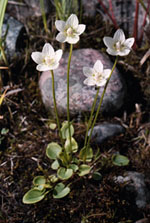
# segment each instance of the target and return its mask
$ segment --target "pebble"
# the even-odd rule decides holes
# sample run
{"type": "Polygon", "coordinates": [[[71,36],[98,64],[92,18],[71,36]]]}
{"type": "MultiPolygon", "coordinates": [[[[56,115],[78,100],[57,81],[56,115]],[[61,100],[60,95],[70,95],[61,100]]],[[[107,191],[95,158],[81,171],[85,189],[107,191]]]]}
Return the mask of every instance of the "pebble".
{"type": "Polygon", "coordinates": [[[136,206],[140,209],[146,208],[150,201],[150,192],[147,187],[145,183],[145,179],[144,174],[133,171],[129,171],[125,173],[125,176],[118,176],[114,178],[115,182],[121,184],[125,183],[124,192],[126,194],[126,198],[130,200],[131,198],[131,197],[135,196],[135,202],[136,206]]]}
{"type": "MultiPolygon", "coordinates": [[[[97,59],[101,60],[104,65],[104,69],[109,68],[111,69],[113,65],[109,58],[105,55],[101,53],[97,50],[86,48],[88,49],[81,49],[73,51],[71,62],[70,77],[70,115],[74,116],[88,112],[90,112],[94,98],[96,94],[95,86],[88,86],[82,83],[86,78],[83,74],[83,66],[89,67],[93,67],[93,66],[97,59]]],[[[101,108],[101,112],[105,112],[111,115],[119,110],[123,104],[124,98],[126,94],[126,86],[119,71],[115,68],[114,72],[108,85],[101,108]]],[[[63,58],[61,59],[59,68],[54,71],[55,85],[55,89],[57,105],[59,115],[66,118],[67,102],[67,70],[68,56],[68,52],[63,54],[63,58]]],[[[43,102],[48,111],[54,114],[54,109],[52,91],[51,74],[48,70],[47,72],[43,72],[41,76],[39,81],[39,85],[42,97],[43,102]]],[[[97,102],[96,107],[97,110],[98,104],[104,88],[101,86],[97,102]]]]}
{"type": "Polygon", "coordinates": [[[25,37],[26,31],[24,25],[12,17],[7,14],[5,14],[4,21],[2,28],[2,36],[3,36],[7,33],[5,41],[6,46],[5,51],[8,60],[9,59],[10,59],[16,54],[24,48],[25,44],[25,37]],[[8,28],[8,32],[7,30],[8,28]]]}
{"type": "MultiPolygon", "coordinates": [[[[126,31],[126,34],[131,36],[133,35],[134,25],[135,16],[136,6],[136,1],[130,0],[118,0],[114,1],[110,1],[112,2],[112,8],[114,15],[116,21],[119,27],[126,31]]],[[[139,4],[138,22],[138,34],[141,31],[143,22],[144,21],[145,11],[141,5],[139,4]]],[[[103,7],[101,5],[101,11],[103,15],[103,19],[104,18],[108,20],[109,18],[107,14],[103,11],[103,7]]],[[[112,14],[109,9],[109,0],[105,0],[104,3],[105,6],[108,10],[110,14],[112,14]]],[[[144,2],[145,5],[148,3],[144,2]]]]}
{"type": "MultiPolygon", "coordinates": [[[[121,125],[117,124],[106,123],[102,123],[98,125],[93,128],[92,136],[91,141],[92,139],[92,143],[99,145],[105,141],[106,140],[114,136],[124,133],[125,130],[121,125]]],[[[90,134],[90,131],[89,132],[90,134]]]]}
{"type": "MultiPolygon", "coordinates": [[[[34,0],[25,0],[21,2],[19,3],[21,4],[12,4],[8,2],[7,9],[8,14],[12,16],[23,23],[25,23],[26,19],[32,16],[34,16],[38,17],[42,15],[41,12],[41,10],[40,1],[34,0]]],[[[44,9],[45,13],[50,13],[54,9],[54,5],[48,0],[44,0],[44,9]]]]}

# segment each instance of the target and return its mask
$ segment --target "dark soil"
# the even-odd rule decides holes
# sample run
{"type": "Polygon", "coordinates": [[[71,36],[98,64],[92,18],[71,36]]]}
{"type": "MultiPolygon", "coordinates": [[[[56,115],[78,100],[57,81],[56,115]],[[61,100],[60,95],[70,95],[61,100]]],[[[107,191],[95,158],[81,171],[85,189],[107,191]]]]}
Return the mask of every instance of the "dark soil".
{"type": "MultiPolygon", "coordinates": [[[[136,51],[132,51],[128,57],[119,59],[118,67],[123,74],[128,88],[128,93],[124,106],[115,117],[109,117],[101,116],[98,121],[108,120],[108,121],[121,123],[126,129],[125,134],[114,137],[101,145],[101,157],[100,161],[97,165],[101,170],[102,180],[99,182],[93,180],[88,176],[73,179],[74,183],[71,187],[71,193],[66,197],[62,199],[53,199],[50,193],[43,201],[33,205],[26,205],[22,203],[22,197],[31,187],[34,176],[43,174],[38,166],[40,165],[49,172],[50,170],[49,160],[45,155],[45,150],[48,143],[52,141],[59,141],[57,131],[51,131],[48,124],[55,119],[48,115],[41,101],[38,85],[38,79],[40,74],[35,70],[35,64],[30,58],[31,52],[40,50],[46,41],[51,42],[57,48],[58,44],[54,39],[55,31],[51,24],[55,20],[55,16],[49,16],[47,19],[50,29],[54,31],[45,35],[42,22],[42,18],[32,18],[26,23],[28,39],[28,43],[25,51],[21,53],[19,60],[14,60],[10,65],[11,80],[7,71],[2,71],[3,86],[9,86],[8,91],[20,89],[23,91],[6,96],[0,112],[3,117],[0,121],[0,128],[6,128],[10,131],[4,137],[0,146],[0,201],[1,205],[0,216],[0,223],[50,223],[54,222],[59,223],[96,223],[130,223],[143,218],[150,218],[150,206],[141,211],[135,206],[134,198],[128,198],[124,192],[124,185],[118,185],[113,181],[114,176],[122,175],[127,171],[137,171],[143,173],[148,177],[150,173],[150,131],[149,98],[150,94],[149,90],[150,76],[149,74],[150,66],[148,59],[142,67],[138,64],[148,48],[142,49],[137,47],[136,51]],[[113,166],[110,162],[111,156],[116,152],[125,155],[130,159],[129,165],[124,167],[119,167],[113,166]]],[[[104,23],[100,15],[97,15],[95,19],[84,18],[83,23],[87,24],[87,31],[81,38],[80,43],[76,45],[76,48],[84,48],[89,47],[106,51],[101,38],[105,35],[112,35],[114,32],[112,25],[104,23]]],[[[76,131],[76,139],[82,142],[85,131],[85,121],[83,117],[79,124],[76,119],[75,127],[76,131]]],[[[148,188],[150,188],[150,182],[147,181],[148,188]]]]}

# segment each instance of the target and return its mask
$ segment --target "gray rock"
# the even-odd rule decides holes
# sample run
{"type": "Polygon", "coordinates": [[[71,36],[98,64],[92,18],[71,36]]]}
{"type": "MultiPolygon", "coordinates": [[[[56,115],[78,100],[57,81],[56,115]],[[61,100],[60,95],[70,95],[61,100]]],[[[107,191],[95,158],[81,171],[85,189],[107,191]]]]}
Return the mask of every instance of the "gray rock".
{"type": "MultiPolygon", "coordinates": [[[[41,16],[41,12],[40,1],[38,0],[25,0],[19,4],[12,4],[8,3],[7,7],[7,11],[8,13],[19,21],[23,22],[24,23],[26,19],[32,16],[41,16]]],[[[52,5],[51,0],[44,0],[44,9],[45,13],[50,13],[54,8],[53,3],[52,5]]]]}
{"type": "MultiPolygon", "coordinates": [[[[136,1],[130,0],[114,0],[116,1],[112,1],[112,7],[116,21],[119,27],[123,29],[127,32],[128,35],[133,35],[133,30],[135,17],[136,1]]],[[[139,4],[138,22],[138,32],[140,33],[142,26],[144,18],[145,12],[145,11],[141,5],[139,4]]],[[[104,0],[106,1],[102,1],[107,9],[111,15],[111,13],[109,10],[109,0],[104,0]]],[[[108,19],[109,17],[105,14],[107,13],[103,13],[103,17],[108,19]]],[[[146,1],[145,0],[144,4],[147,5],[146,1]]],[[[101,8],[102,10],[102,7],[101,8]]]]}
{"type": "MultiPolygon", "coordinates": [[[[121,125],[117,124],[106,123],[102,123],[98,125],[93,128],[92,137],[91,136],[92,143],[99,145],[100,144],[111,137],[124,133],[125,130],[121,125]]],[[[89,132],[90,134],[90,131],[89,132]]]]}
{"type": "Polygon", "coordinates": [[[83,16],[92,17],[96,15],[96,12],[97,0],[91,0],[93,1],[89,0],[82,0],[82,4],[84,12],[83,14],[85,15],[83,16]]]}
{"type": "MultiPolygon", "coordinates": [[[[83,74],[83,66],[92,67],[97,59],[101,60],[105,68],[112,68],[113,64],[112,64],[107,56],[103,54],[96,50],[90,49],[81,49],[79,50],[74,50],[72,56],[70,74],[70,114],[74,116],[83,113],[91,111],[92,104],[96,93],[95,87],[88,86],[83,84],[84,79],[87,78],[83,74]]],[[[126,88],[120,74],[116,68],[108,85],[101,108],[101,112],[106,112],[111,114],[121,108],[125,94],[126,88]]],[[[66,116],[67,100],[67,70],[68,56],[68,52],[64,53],[63,57],[60,62],[60,65],[58,69],[54,70],[56,99],[58,110],[60,116],[66,116]]],[[[51,72],[43,72],[39,81],[39,84],[43,102],[46,108],[53,114],[54,112],[53,98],[52,94],[51,77],[51,72]]],[[[96,109],[97,109],[99,101],[103,91],[103,87],[101,87],[97,102],[96,109]]]]}
{"type": "Polygon", "coordinates": [[[25,28],[22,23],[21,23],[12,17],[7,14],[5,14],[4,21],[2,28],[2,36],[6,35],[5,44],[5,50],[7,58],[9,59],[15,55],[18,52],[25,46],[25,32],[26,34],[25,28]],[[8,32],[7,30],[8,28],[8,32]]]}
{"type": "Polygon", "coordinates": [[[130,172],[126,172],[125,176],[119,176],[114,179],[116,183],[122,184],[126,183],[126,186],[124,187],[126,195],[128,200],[128,197],[135,195],[135,203],[136,205],[139,209],[144,208],[150,203],[150,192],[146,186],[145,182],[145,178],[143,174],[141,173],[136,172],[132,171],[128,171],[130,172]]]}

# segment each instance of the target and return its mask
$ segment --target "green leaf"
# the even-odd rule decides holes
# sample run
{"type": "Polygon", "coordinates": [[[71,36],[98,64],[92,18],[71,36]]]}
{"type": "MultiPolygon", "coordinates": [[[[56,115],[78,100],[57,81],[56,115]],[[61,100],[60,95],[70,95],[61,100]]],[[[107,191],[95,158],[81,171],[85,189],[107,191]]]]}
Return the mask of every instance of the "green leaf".
{"type": "Polygon", "coordinates": [[[58,177],[54,174],[53,174],[49,176],[50,180],[52,183],[56,183],[58,181],[58,177]]]}
{"type": "Polygon", "coordinates": [[[9,131],[9,129],[3,128],[2,127],[1,133],[2,135],[6,135],[9,131]]]}
{"type": "Polygon", "coordinates": [[[57,170],[59,167],[60,166],[58,160],[57,159],[52,163],[51,167],[53,170],[57,170]]]}
{"type": "Polygon", "coordinates": [[[57,176],[62,180],[66,180],[70,178],[73,174],[73,170],[72,169],[68,169],[63,167],[60,167],[57,172],[57,176]]]}
{"type": "MultiPolygon", "coordinates": [[[[62,138],[65,139],[69,138],[69,128],[68,121],[65,121],[62,125],[61,131],[62,135],[62,138]]],[[[74,132],[74,128],[72,124],[70,124],[70,128],[71,136],[73,136],[74,132]]]]}
{"type": "Polygon", "coordinates": [[[112,161],[114,165],[121,166],[125,166],[129,164],[129,159],[125,156],[118,154],[116,154],[112,156],[112,161]]]}
{"type": "Polygon", "coordinates": [[[33,180],[34,187],[35,186],[44,185],[46,182],[46,180],[44,176],[36,176],[33,180]]]}
{"type": "Polygon", "coordinates": [[[67,153],[71,153],[71,144],[72,146],[72,152],[75,153],[76,153],[78,149],[78,145],[76,141],[72,136],[71,138],[71,142],[70,144],[70,140],[68,137],[65,143],[65,148],[67,153]]]}
{"type": "Polygon", "coordinates": [[[95,171],[92,176],[94,180],[100,181],[102,178],[102,176],[99,172],[95,171]]]}
{"type": "Polygon", "coordinates": [[[70,188],[68,187],[64,187],[66,186],[62,183],[58,183],[55,187],[53,193],[53,198],[58,198],[56,199],[62,198],[69,194],[70,190],[70,188]]]}
{"type": "Polygon", "coordinates": [[[44,194],[45,190],[43,191],[38,190],[38,189],[35,188],[30,190],[23,196],[23,200],[22,200],[24,204],[31,204],[36,203],[40,201],[45,197],[45,192],[44,194]]]}
{"type": "Polygon", "coordinates": [[[93,156],[93,152],[92,148],[88,148],[88,149],[85,147],[84,147],[80,150],[79,157],[80,159],[86,161],[86,162],[90,162],[92,160],[93,156]]]}
{"type": "Polygon", "coordinates": [[[54,142],[50,143],[49,143],[46,149],[46,154],[48,157],[49,158],[54,160],[58,157],[62,150],[61,146],[54,142]]]}
{"type": "Polygon", "coordinates": [[[68,165],[68,161],[66,157],[65,153],[61,152],[59,155],[59,159],[63,166],[67,166],[68,165]]]}
{"type": "Polygon", "coordinates": [[[71,165],[67,166],[75,172],[80,168],[75,164],[69,164],[71,165]]]}
{"type": "Polygon", "coordinates": [[[78,176],[79,174],[79,176],[83,176],[89,173],[91,169],[91,167],[85,164],[81,164],[83,165],[80,165],[79,170],[78,176]]]}
{"type": "Polygon", "coordinates": [[[51,130],[55,130],[57,125],[55,124],[57,123],[50,123],[49,127],[50,127],[51,130]]]}

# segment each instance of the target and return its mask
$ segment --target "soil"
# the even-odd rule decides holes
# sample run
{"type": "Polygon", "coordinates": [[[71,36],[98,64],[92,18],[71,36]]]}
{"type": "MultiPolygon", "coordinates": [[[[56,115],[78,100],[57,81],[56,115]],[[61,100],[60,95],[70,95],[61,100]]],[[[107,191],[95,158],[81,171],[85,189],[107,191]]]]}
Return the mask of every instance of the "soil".
{"type": "MultiPolygon", "coordinates": [[[[126,99],[123,107],[115,116],[109,117],[104,114],[99,117],[98,121],[109,121],[113,123],[117,122],[123,125],[126,130],[124,134],[114,137],[101,145],[101,157],[97,165],[102,175],[101,181],[94,181],[89,175],[80,178],[74,177],[71,192],[67,197],[60,199],[54,199],[51,194],[48,194],[45,199],[38,203],[31,205],[22,204],[22,197],[31,187],[33,178],[38,175],[44,174],[40,170],[39,165],[48,172],[50,172],[50,163],[45,154],[47,144],[52,141],[59,141],[57,130],[50,130],[49,124],[56,121],[46,111],[42,103],[38,86],[39,73],[35,69],[36,64],[30,59],[31,52],[41,50],[41,48],[46,41],[50,42],[57,48],[59,45],[55,40],[56,31],[54,27],[55,13],[47,17],[47,22],[51,32],[45,33],[42,22],[42,18],[30,18],[26,22],[28,40],[25,50],[21,53],[19,58],[13,60],[10,65],[9,74],[7,70],[1,70],[3,83],[1,85],[2,92],[6,85],[11,94],[6,97],[0,109],[0,115],[4,117],[0,121],[0,129],[5,128],[9,130],[2,140],[0,147],[0,176],[1,180],[0,189],[0,201],[1,205],[0,216],[0,223],[50,223],[54,222],[65,223],[131,223],[144,218],[150,219],[150,205],[140,211],[135,205],[134,198],[128,197],[124,194],[124,185],[119,185],[114,182],[114,176],[122,175],[127,171],[135,171],[143,173],[147,178],[150,173],[150,113],[149,115],[150,103],[149,99],[150,93],[149,89],[150,77],[150,63],[148,59],[141,67],[139,62],[150,47],[144,43],[143,47],[138,46],[125,58],[119,58],[118,67],[123,74],[127,85],[128,91],[126,99]],[[128,166],[121,167],[113,166],[110,161],[112,154],[117,152],[128,157],[130,161],[128,166]],[[19,92],[11,91],[21,89],[19,92]]],[[[86,34],[82,35],[80,43],[75,46],[75,48],[94,48],[105,52],[105,47],[102,41],[104,35],[112,36],[114,32],[114,27],[110,24],[104,22],[99,14],[94,19],[84,18],[82,22],[87,25],[86,34]]],[[[86,128],[86,122],[85,116],[80,121],[76,120],[74,125],[76,130],[75,138],[82,143],[86,128]]],[[[150,190],[150,181],[147,180],[147,186],[150,190]]],[[[112,56],[110,60],[115,60],[112,56]]],[[[67,44],[65,49],[68,50],[67,44]]]]}

